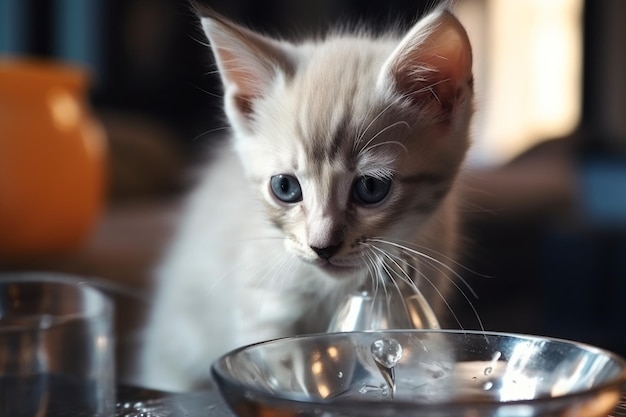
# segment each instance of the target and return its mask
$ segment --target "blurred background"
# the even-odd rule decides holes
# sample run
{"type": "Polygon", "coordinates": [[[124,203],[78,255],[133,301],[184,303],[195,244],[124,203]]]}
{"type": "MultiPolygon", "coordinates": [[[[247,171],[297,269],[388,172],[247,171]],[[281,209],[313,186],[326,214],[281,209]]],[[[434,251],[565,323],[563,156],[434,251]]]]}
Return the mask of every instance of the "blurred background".
{"type": "MultiPolygon", "coordinates": [[[[599,345],[626,355],[626,332],[622,322],[626,317],[626,200],[626,4],[620,0],[457,0],[456,12],[468,31],[474,48],[477,97],[473,134],[474,146],[460,185],[463,198],[464,255],[460,272],[480,298],[469,296],[486,329],[530,333],[569,338],[599,345]]],[[[150,271],[164,251],[179,218],[181,198],[191,184],[189,172],[201,162],[225,124],[221,109],[221,91],[211,56],[198,23],[184,0],[0,0],[0,59],[34,57],[59,61],[85,68],[90,74],[88,102],[107,135],[107,189],[103,211],[83,242],[72,249],[14,257],[0,254],[0,270],[54,270],[97,277],[111,284],[114,292],[130,299],[150,300],[150,271]]],[[[255,29],[289,38],[312,32],[317,34],[342,22],[363,22],[379,30],[398,20],[407,27],[434,1],[400,0],[206,0],[216,10],[255,29]]],[[[124,307],[118,314],[126,326],[142,326],[141,302],[124,307]]],[[[455,307],[465,328],[479,327],[463,296],[455,307]]]]}

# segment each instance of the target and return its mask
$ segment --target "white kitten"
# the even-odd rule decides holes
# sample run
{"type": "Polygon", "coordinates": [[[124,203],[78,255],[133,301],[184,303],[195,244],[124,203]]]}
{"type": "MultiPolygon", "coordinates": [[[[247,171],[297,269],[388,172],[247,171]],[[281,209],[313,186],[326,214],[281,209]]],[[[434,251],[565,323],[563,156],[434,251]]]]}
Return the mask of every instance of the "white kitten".
{"type": "Polygon", "coordinates": [[[158,291],[142,361],[142,384],[158,388],[178,391],[197,388],[207,381],[212,360],[239,345],[298,333],[324,331],[341,298],[387,271],[394,271],[396,280],[413,279],[441,316],[447,313],[444,298],[451,278],[443,266],[453,258],[456,242],[456,209],[452,187],[468,146],[468,127],[472,111],[471,49],[466,33],[455,17],[444,9],[436,9],[421,20],[403,37],[337,34],[320,41],[293,43],[266,38],[226,20],[208,8],[196,7],[216,59],[225,90],[225,111],[232,128],[232,149],[224,148],[208,165],[196,190],[190,196],[180,230],[158,272],[158,291]]]}

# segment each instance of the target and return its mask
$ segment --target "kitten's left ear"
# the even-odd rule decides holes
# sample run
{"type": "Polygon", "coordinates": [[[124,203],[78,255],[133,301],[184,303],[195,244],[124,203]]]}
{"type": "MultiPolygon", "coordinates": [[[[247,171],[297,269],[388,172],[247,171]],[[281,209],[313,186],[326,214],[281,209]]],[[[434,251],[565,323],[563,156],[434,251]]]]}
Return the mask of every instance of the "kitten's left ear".
{"type": "Polygon", "coordinates": [[[379,80],[380,84],[391,87],[414,103],[421,104],[435,100],[445,121],[451,114],[458,100],[462,99],[464,92],[472,91],[472,54],[469,39],[461,23],[446,9],[437,10],[418,22],[403,39],[384,65],[379,80]]]}
{"type": "Polygon", "coordinates": [[[287,44],[265,37],[232,22],[208,7],[192,0],[192,5],[200,18],[203,29],[211,45],[225,89],[226,110],[229,117],[247,128],[252,116],[254,101],[265,94],[278,77],[289,77],[294,73],[295,65],[292,57],[289,53],[287,44]]]}

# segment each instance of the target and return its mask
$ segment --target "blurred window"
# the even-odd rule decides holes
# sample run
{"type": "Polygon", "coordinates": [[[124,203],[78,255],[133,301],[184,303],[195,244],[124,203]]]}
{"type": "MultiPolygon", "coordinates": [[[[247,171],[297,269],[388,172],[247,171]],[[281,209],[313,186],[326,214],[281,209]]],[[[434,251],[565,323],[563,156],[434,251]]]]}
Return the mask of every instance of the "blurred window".
{"type": "Polygon", "coordinates": [[[475,119],[473,140],[475,144],[469,162],[480,165],[500,164],[507,161],[541,141],[567,135],[576,128],[580,120],[582,87],[582,0],[460,0],[457,7],[458,14],[467,29],[475,51],[475,70],[477,97],[477,113],[475,119]]]}

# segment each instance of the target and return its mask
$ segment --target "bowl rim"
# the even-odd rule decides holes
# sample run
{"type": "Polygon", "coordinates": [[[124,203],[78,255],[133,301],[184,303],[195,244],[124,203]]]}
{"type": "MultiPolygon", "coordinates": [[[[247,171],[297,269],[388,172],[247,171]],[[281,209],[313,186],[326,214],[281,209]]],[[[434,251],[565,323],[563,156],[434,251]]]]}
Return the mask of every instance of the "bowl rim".
{"type": "MultiPolygon", "coordinates": [[[[30,327],[18,326],[11,324],[0,323],[0,334],[16,332],[23,332],[29,330],[44,330],[50,327],[61,325],[78,319],[87,320],[102,319],[111,324],[114,317],[115,306],[109,295],[99,288],[96,282],[90,282],[89,278],[58,272],[30,271],[20,271],[16,272],[0,272],[0,286],[9,286],[48,285],[59,291],[70,292],[84,300],[84,305],[78,307],[72,311],[40,313],[35,314],[26,312],[22,315],[26,318],[46,317],[44,321],[34,320],[29,321],[30,327]]],[[[0,313],[0,319],[4,315],[0,313]]]]}
{"type": "Polygon", "coordinates": [[[374,407],[377,411],[389,410],[415,410],[416,406],[422,409],[465,408],[469,407],[476,408],[510,407],[535,406],[541,404],[549,404],[553,406],[574,400],[581,401],[596,394],[617,390],[621,392],[622,387],[626,385],[626,359],[610,350],[586,343],[563,338],[508,332],[473,330],[441,329],[394,329],[384,330],[376,330],[321,333],[282,337],[250,344],[234,349],[220,357],[211,364],[211,372],[217,384],[219,389],[223,393],[222,381],[227,381],[230,386],[239,390],[266,404],[270,404],[274,407],[285,407],[291,404],[297,404],[311,408],[339,410],[348,407],[356,412],[367,409],[369,415],[374,407]],[[621,366],[621,373],[597,385],[583,391],[573,392],[557,396],[540,396],[536,398],[495,402],[477,399],[471,399],[465,398],[445,403],[412,401],[397,399],[390,401],[356,401],[352,399],[335,398],[330,400],[320,399],[307,399],[306,401],[281,393],[270,394],[266,391],[240,382],[230,377],[224,369],[228,358],[239,354],[254,347],[278,343],[288,340],[311,339],[318,337],[337,337],[358,334],[426,333],[470,335],[502,337],[561,343],[579,348],[592,353],[604,355],[621,366]]]}

